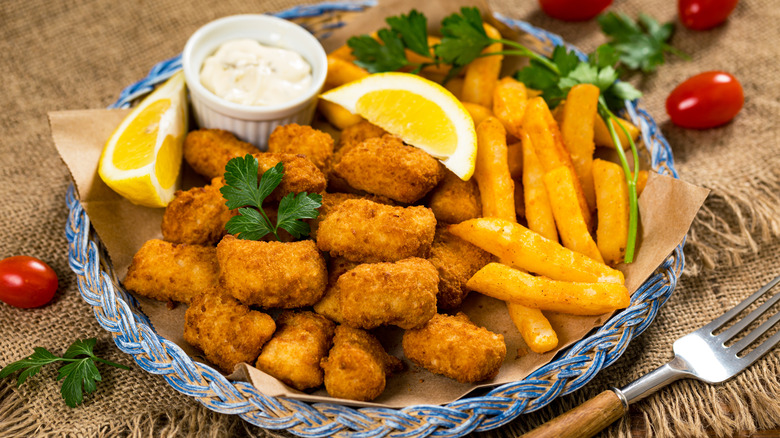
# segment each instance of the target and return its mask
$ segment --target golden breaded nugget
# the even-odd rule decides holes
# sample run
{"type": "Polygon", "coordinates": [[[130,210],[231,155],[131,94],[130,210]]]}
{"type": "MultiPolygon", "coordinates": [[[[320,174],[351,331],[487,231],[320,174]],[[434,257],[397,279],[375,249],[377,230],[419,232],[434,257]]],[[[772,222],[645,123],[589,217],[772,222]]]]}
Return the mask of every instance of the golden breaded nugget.
{"type": "Polygon", "coordinates": [[[474,245],[448,232],[445,226],[438,226],[431,249],[431,254],[428,259],[437,269],[439,276],[437,303],[441,309],[453,309],[459,306],[470,290],[465,286],[468,279],[484,266],[494,260],[494,256],[474,245]]]}
{"type": "Polygon", "coordinates": [[[340,324],[343,323],[343,319],[340,306],[338,289],[335,286],[337,279],[344,273],[359,265],[360,263],[350,261],[341,257],[332,257],[327,261],[328,269],[328,284],[324,295],[322,299],[313,305],[313,310],[317,313],[326,317],[331,320],[340,324]]]}
{"type": "Polygon", "coordinates": [[[334,207],[349,199],[367,199],[379,203],[389,205],[394,205],[393,201],[381,196],[373,195],[364,195],[352,193],[332,193],[324,192],[322,195],[322,199],[321,206],[318,210],[320,214],[315,218],[310,220],[309,222],[311,230],[310,236],[316,239],[316,232],[320,223],[329,213],[334,207]]]}
{"type": "Polygon", "coordinates": [[[294,312],[285,310],[277,319],[277,331],[263,349],[256,363],[257,368],[275,377],[291,387],[301,390],[317,387],[323,383],[323,372],[320,366],[320,361],[327,355],[331,345],[335,327],[334,323],[321,316],[309,311],[294,312]]]}
{"type": "Polygon", "coordinates": [[[438,285],[438,275],[436,269],[428,260],[413,257],[393,263],[362,264],[341,275],[336,282],[342,315],[345,324],[358,328],[370,329],[383,325],[394,325],[406,329],[416,327],[424,323],[436,313],[436,296],[438,285]]]}
{"type": "Polygon", "coordinates": [[[219,190],[223,185],[221,176],[213,179],[211,184],[204,187],[196,187],[186,191],[177,191],[174,198],[166,208],[162,221],[161,229],[164,240],[175,243],[185,243],[201,245],[215,245],[226,234],[225,225],[229,219],[235,215],[237,211],[232,211],[225,206],[226,201],[219,190]]]}
{"type": "Polygon", "coordinates": [[[324,171],[328,162],[333,154],[334,146],[334,140],[330,135],[322,131],[317,130],[307,125],[300,125],[293,123],[292,124],[277,126],[271,134],[268,141],[268,152],[275,153],[285,153],[300,154],[306,156],[318,168],[324,171]]]}
{"type": "Polygon", "coordinates": [[[400,360],[388,354],[376,338],[364,330],[352,328],[348,326],[340,325],[335,330],[333,345],[327,357],[320,362],[324,372],[324,384],[329,396],[364,401],[370,401],[381,395],[385,388],[387,374],[402,369],[403,365],[400,360]]]}
{"type": "Polygon", "coordinates": [[[461,312],[454,316],[437,314],[422,326],[405,332],[402,343],[405,356],[413,362],[434,373],[443,375],[464,383],[483,381],[496,376],[506,356],[506,347],[503,336],[492,332],[471,322],[467,315],[461,312]]]}
{"type": "Polygon", "coordinates": [[[440,183],[429,193],[427,205],[431,208],[438,222],[449,223],[454,224],[482,216],[482,207],[479,189],[474,178],[464,181],[447,169],[444,177],[440,183]]]}
{"type": "Polygon", "coordinates": [[[203,351],[207,359],[216,365],[225,373],[231,373],[236,364],[243,362],[252,363],[259,355],[263,345],[270,339],[276,328],[273,319],[267,314],[253,310],[227,295],[220,293],[216,294],[203,294],[193,297],[185,315],[184,340],[203,351]]]}
{"type": "Polygon", "coordinates": [[[215,248],[211,246],[205,246],[185,244],[176,244],[155,239],[146,242],[134,256],[124,281],[125,288],[146,297],[162,301],[173,301],[189,303],[194,295],[207,293],[216,293],[219,273],[215,248]]]}
{"type": "Polygon", "coordinates": [[[381,204],[365,199],[345,200],[331,210],[319,225],[317,233],[317,245],[320,250],[330,252],[332,256],[342,256],[352,261],[367,262],[394,261],[410,257],[426,257],[435,233],[436,220],[431,210],[425,207],[395,207],[381,204]]]}
{"type": "Polygon", "coordinates": [[[382,128],[367,121],[362,121],[354,125],[348,127],[343,130],[335,147],[336,153],[341,153],[349,149],[350,147],[355,146],[370,138],[376,138],[384,136],[387,132],[382,128]]]}
{"type": "Polygon", "coordinates": [[[219,277],[220,283],[227,293],[247,305],[257,305],[270,308],[292,308],[312,305],[321,299],[325,290],[327,275],[324,258],[311,240],[292,242],[269,242],[240,240],[231,235],[226,235],[216,247],[216,257],[219,262],[219,277]]]}
{"type": "Polygon", "coordinates": [[[343,179],[352,187],[374,194],[385,196],[393,200],[405,203],[413,203],[421,198],[437,185],[444,175],[443,168],[437,160],[422,150],[404,144],[399,138],[389,135],[378,138],[370,138],[344,152],[339,160],[333,167],[334,174],[343,179]]]}
{"type": "Polygon", "coordinates": [[[312,193],[319,193],[325,190],[327,182],[323,173],[307,158],[301,155],[278,153],[269,153],[254,154],[258,161],[258,172],[260,176],[266,171],[282,161],[284,168],[284,174],[281,182],[277,188],[271,193],[267,199],[275,201],[281,200],[286,194],[303,192],[312,193]]]}
{"type": "Polygon", "coordinates": [[[230,159],[260,152],[258,148],[251,144],[238,140],[232,133],[223,130],[209,129],[202,129],[189,132],[185,138],[183,149],[184,159],[196,172],[204,176],[210,180],[214,178],[224,176],[225,166],[230,159]]]}

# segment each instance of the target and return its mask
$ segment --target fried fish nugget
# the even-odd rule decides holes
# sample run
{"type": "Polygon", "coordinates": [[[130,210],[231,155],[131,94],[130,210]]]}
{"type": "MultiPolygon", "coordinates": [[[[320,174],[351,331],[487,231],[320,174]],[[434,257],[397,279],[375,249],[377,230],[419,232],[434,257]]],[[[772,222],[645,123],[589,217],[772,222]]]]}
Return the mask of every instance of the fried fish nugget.
{"type": "Polygon", "coordinates": [[[193,297],[185,315],[184,340],[203,351],[207,359],[216,365],[225,373],[231,373],[236,364],[243,362],[252,363],[259,355],[263,345],[270,339],[277,327],[270,316],[259,311],[252,310],[247,306],[224,294],[203,294],[193,297]]]}
{"type": "Polygon", "coordinates": [[[469,292],[466,284],[470,277],[487,264],[494,260],[494,256],[474,245],[448,232],[446,227],[440,226],[436,230],[436,234],[431,249],[431,254],[428,259],[437,269],[439,276],[437,299],[438,306],[443,309],[454,309],[460,305],[469,292]]]}
{"type": "Polygon", "coordinates": [[[403,365],[401,361],[395,357],[388,354],[376,338],[366,331],[342,325],[335,328],[334,343],[327,357],[320,362],[324,372],[324,382],[326,390],[330,396],[362,401],[370,401],[375,399],[384,391],[386,384],[386,376],[391,373],[402,369],[403,365]]]}
{"type": "Polygon", "coordinates": [[[299,390],[304,390],[320,386],[323,382],[323,372],[319,362],[327,355],[331,345],[335,328],[335,324],[324,317],[309,311],[285,311],[276,319],[277,331],[263,349],[255,364],[257,368],[273,376],[290,386],[299,390]]]}
{"type": "Polygon", "coordinates": [[[310,235],[312,238],[316,238],[316,232],[320,223],[330,212],[335,207],[345,201],[351,199],[367,199],[379,203],[389,205],[395,204],[390,200],[384,197],[375,195],[363,195],[352,193],[333,193],[323,192],[321,206],[319,209],[319,213],[317,217],[309,221],[311,230],[310,235]]]}
{"type": "Polygon", "coordinates": [[[434,373],[443,375],[464,383],[477,382],[493,378],[497,375],[506,355],[506,347],[503,336],[476,325],[463,313],[459,313],[455,316],[437,314],[421,327],[405,331],[402,342],[405,356],[413,362],[434,373]]]}
{"type": "Polygon", "coordinates": [[[156,239],[152,239],[146,242],[134,256],[124,281],[125,288],[145,297],[163,301],[173,301],[189,303],[194,295],[206,293],[217,293],[219,271],[215,247],[185,244],[177,244],[156,239]]]}
{"type": "Polygon", "coordinates": [[[163,216],[161,228],[164,240],[175,243],[184,243],[202,245],[215,245],[226,234],[225,225],[230,218],[234,216],[236,212],[227,208],[220,189],[223,185],[222,178],[218,177],[213,179],[211,184],[204,187],[196,187],[186,191],[177,191],[174,198],[166,208],[163,216]]]}
{"type": "Polygon", "coordinates": [[[454,224],[482,216],[482,207],[480,193],[475,179],[464,181],[452,172],[447,170],[443,179],[429,194],[427,205],[431,208],[438,222],[449,223],[454,224]]]}
{"type": "Polygon", "coordinates": [[[323,251],[330,251],[332,256],[342,256],[352,261],[367,262],[394,261],[410,257],[427,257],[435,232],[436,220],[431,210],[425,207],[395,207],[381,204],[365,199],[345,200],[331,210],[319,225],[317,233],[317,247],[323,251]]]}
{"type": "Polygon", "coordinates": [[[277,201],[281,200],[286,194],[303,192],[314,193],[319,193],[325,190],[327,182],[323,173],[307,158],[301,155],[268,152],[253,155],[258,159],[258,172],[260,176],[266,171],[273,167],[281,161],[284,167],[284,174],[281,182],[277,188],[269,195],[268,200],[277,201]]]}
{"type": "Polygon", "coordinates": [[[367,121],[362,121],[354,125],[348,127],[343,130],[335,147],[335,151],[338,153],[344,152],[350,148],[357,145],[370,138],[376,138],[384,136],[387,132],[382,128],[367,121]]]}
{"type": "Polygon", "coordinates": [[[306,156],[319,169],[324,171],[328,162],[333,154],[334,148],[334,139],[328,134],[306,125],[300,125],[293,123],[292,124],[277,126],[271,134],[268,141],[268,151],[272,153],[285,153],[300,154],[306,156]]]}
{"type": "Polygon", "coordinates": [[[412,203],[420,199],[438,184],[444,174],[443,168],[437,160],[422,150],[405,144],[397,137],[389,135],[378,138],[370,138],[344,152],[333,168],[335,175],[343,179],[352,187],[374,194],[385,196],[393,200],[405,203],[412,203]]]}
{"type": "Polygon", "coordinates": [[[344,322],[340,306],[338,290],[335,286],[338,279],[342,274],[361,264],[357,262],[353,262],[341,257],[333,257],[328,260],[328,284],[324,295],[322,299],[313,305],[313,310],[317,313],[326,317],[331,320],[340,324],[344,322]]]}
{"type": "Polygon", "coordinates": [[[216,247],[216,257],[219,263],[219,282],[227,293],[247,305],[256,305],[269,308],[292,308],[312,305],[321,299],[325,290],[327,275],[324,258],[311,240],[292,242],[269,242],[240,240],[231,235],[226,235],[216,247]]]}
{"type": "Polygon", "coordinates": [[[224,174],[225,166],[230,159],[258,153],[259,149],[253,145],[239,140],[231,133],[227,131],[214,129],[203,129],[189,132],[184,140],[183,152],[185,161],[197,172],[210,180],[224,174]]]}
{"type": "Polygon", "coordinates": [[[438,274],[435,268],[428,260],[413,257],[393,263],[362,264],[341,275],[336,282],[342,315],[345,324],[358,328],[370,329],[383,325],[394,325],[407,329],[419,326],[429,320],[436,312],[436,296],[438,285],[438,274]]]}

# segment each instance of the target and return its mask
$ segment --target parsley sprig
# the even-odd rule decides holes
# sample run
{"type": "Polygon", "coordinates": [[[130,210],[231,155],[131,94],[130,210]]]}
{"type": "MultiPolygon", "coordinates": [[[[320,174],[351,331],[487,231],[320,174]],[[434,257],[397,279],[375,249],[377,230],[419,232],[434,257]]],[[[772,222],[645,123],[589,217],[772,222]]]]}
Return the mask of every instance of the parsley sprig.
{"type": "Polygon", "coordinates": [[[226,224],[227,231],[240,239],[251,240],[258,240],[270,233],[280,240],[278,232],[280,228],[288,231],[293,237],[300,238],[309,234],[311,226],[300,219],[312,219],[318,216],[322,200],[322,195],[303,192],[297,194],[289,193],[283,197],[279,204],[276,224],[272,222],[262,208],[263,202],[281,182],[284,174],[284,164],[280,162],[263,173],[258,182],[259,166],[258,159],[248,153],[245,157],[233,158],[227,163],[224,176],[226,185],[219,189],[226,201],[226,206],[231,209],[238,209],[239,215],[232,217],[226,224]]]}
{"type": "Polygon", "coordinates": [[[60,393],[68,406],[74,407],[82,403],[84,392],[90,393],[95,391],[97,382],[103,379],[96,365],[99,362],[122,369],[129,370],[129,367],[106,360],[96,356],[93,351],[96,344],[96,337],[84,340],[78,340],[71,344],[63,356],[59,357],[42,347],[36,347],[33,354],[26,358],[9,364],[0,370],[0,380],[20,371],[17,381],[17,386],[22,385],[28,378],[37,374],[43,366],[57,362],[67,362],[59,370],[57,380],[62,380],[60,393]]]}

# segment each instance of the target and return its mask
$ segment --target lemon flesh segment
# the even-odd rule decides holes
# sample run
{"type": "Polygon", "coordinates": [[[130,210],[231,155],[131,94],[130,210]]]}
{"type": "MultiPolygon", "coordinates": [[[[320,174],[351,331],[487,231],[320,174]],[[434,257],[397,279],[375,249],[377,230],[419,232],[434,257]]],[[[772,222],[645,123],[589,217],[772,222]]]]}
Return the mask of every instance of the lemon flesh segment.
{"type": "Polygon", "coordinates": [[[111,136],[104,147],[98,170],[101,179],[116,192],[135,204],[151,207],[164,207],[171,201],[178,186],[182,160],[183,139],[186,133],[187,121],[186,92],[183,73],[179,72],[155,90],[128,114],[111,136]]]}
{"type": "Polygon", "coordinates": [[[419,76],[407,73],[377,73],[333,89],[321,95],[322,99],[338,104],[354,114],[358,114],[370,122],[401,138],[405,143],[420,148],[440,160],[442,164],[462,179],[467,180],[472,176],[476,155],[476,133],[472,118],[459,100],[442,86],[419,76]]]}

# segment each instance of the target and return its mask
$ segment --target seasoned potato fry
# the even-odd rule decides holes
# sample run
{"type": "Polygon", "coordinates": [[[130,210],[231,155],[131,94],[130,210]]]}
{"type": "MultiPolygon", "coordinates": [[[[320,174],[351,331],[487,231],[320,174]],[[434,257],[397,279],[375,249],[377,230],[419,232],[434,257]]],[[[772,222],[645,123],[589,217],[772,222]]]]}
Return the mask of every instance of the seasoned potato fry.
{"type": "Polygon", "coordinates": [[[517,142],[507,145],[507,162],[510,175],[514,181],[522,181],[523,164],[524,156],[523,158],[522,142],[517,142]]]}
{"type": "Polygon", "coordinates": [[[514,197],[514,183],[509,173],[507,158],[506,132],[502,124],[494,117],[490,117],[477,126],[477,138],[478,148],[474,176],[479,186],[482,203],[483,217],[497,217],[516,222],[516,217],[514,197]]]}
{"type": "Polygon", "coordinates": [[[475,126],[477,126],[483,121],[488,118],[493,116],[492,111],[488,108],[482,105],[474,103],[468,102],[462,102],[464,106],[469,113],[473,121],[475,126]]]}
{"type": "MultiPolygon", "coordinates": [[[[528,100],[523,121],[523,129],[529,135],[537,156],[544,170],[548,172],[562,166],[569,168],[574,173],[574,168],[570,156],[563,143],[560,131],[547,105],[543,99],[539,97],[528,100]]],[[[592,219],[588,205],[578,179],[574,181],[578,202],[584,214],[584,218],[589,231],[592,227],[592,219]]]]}
{"type": "Polygon", "coordinates": [[[324,88],[334,88],[356,80],[361,79],[369,75],[369,72],[353,63],[332,55],[328,55],[327,58],[328,63],[327,68],[327,73],[324,88]]]}
{"type": "Polygon", "coordinates": [[[444,84],[445,88],[449,91],[459,100],[463,101],[463,95],[464,79],[460,77],[456,77],[451,79],[444,84]]]}
{"type": "Polygon", "coordinates": [[[560,281],[585,282],[609,282],[623,284],[624,278],[622,273],[579,253],[570,250],[529,230],[521,225],[500,218],[478,218],[448,227],[451,233],[499,257],[502,261],[519,268],[560,281]]]}
{"type": "MultiPolygon", "coordinates": [[[[596,146],[609,147],[614,149],[615,147],[605,121],[597,114],[594,119],[594,141],[596,146]]],[[[635,141],[639,138],[640,132],[639,128],[629,121],[625,119],[618,117],[619,123],[624,126],[629,133],[632,139],[635,141]]],[[[622,129],[614,121],[613,124],[617,133],[623,149],[629,149],[630,145],[628,139],[622,129]]]]}
{"type": "MultiPolygon", "coordinates": [[[[421,71],[421,75],[425,76],[428,75],[435,75],[443,78],[448,74],[451,67],[449,65],[442,63],[437,64],[433,62],[433,53],[429,56],[426,57],[408,49],[405,49],[405,54],[408,61],[413,64],[431,64],[425,66],[421,71]]],[[[437,36],[427,35],[428,45],[431,49],[431,52],[433,52],[433,47],[441,42],[441,38],[437,36]]],[[[405,70],[411,70],[411,67],[405,70]]]]}
{"type": "Polygon", "coordinates": [[[628,188],[624,173],[620,165],[607,161],[596,159],[593,163],[593,175],[596,191],[596,197],[598,218],[597,237],[597,245],[606,263],[613,266],[623,262],[627,243],[629,218],[628,195],[628,188]]]}
{"type": "Polygon", "coordinates": [[[482,216],[482,207],[479,189],[475,180],[471,179],[464,181],[447,169],[443,179],[428,195],[426,204],[432,210],[437,221],[441,223],[459,223],[466,220],[482,216]]]}
{"type": "Polygon", "coordinates": [[[527,93],[525,85],[511,77],[507,76],[499,80],[494,90],[492,111],[501,122],[510,134],[519,139],[521,136],[522,123],[527,99],[527,93]]]}
{"type": "Polygon", "coordinates": [[[354,114],[337,104],[323,99],[318,99],[317,108],[318,110],[325,118],[329,122],[337,128],[343,130],[364,120],[361,116],[354,114]]]}
{"type": "Polygon", "coordinates": [[[637,196],[640,196],[646,186],[649,176],[648,171],[644,170],[640,170],[637,175],[637,181],[636,186],[637,196]]]}
{"type": "Polygon", "coordinates": [[[476,291],[494,298],[538,309],[578,315],[598,315],[626,307],[630,302],[628,291],[623,284],[613,283],[583,283],[552,280],[548,278],[532,275],[499,263],[490,263],[480,270],[468,281],[467,286],[476,291]]]}
{"type": "Polygon", "coordinates": [[[577,201],[575,184],[577,178],[568,167],[560,167],[551,171],[546,172],[543,178],[547,191],[557,227],[563,246],[592,258],[602,263],[604,262],[600,252],[590,233],[584,218],[585,214],[577,201]]]}
{"type": "Polygon", "coordinates": [[[525,212],[524,190],[523,185],[521,180],[515,181],[514,199],[515,201],[515,213],[518,218],[525,218],[526,210],[525,212]]]}
{"type": "Polygon", "coordinates": [[[544,172],[534,150],[532,142],[528,134],[524,132],[522,136],[523,171],[522,179],[524,191],[525,211],[525,217],[529,229],[554,242],[558,242],[558,235],[553,214],[544,180],[544,172]]]}
{"type": "Polygon", "coordinates": [[[319,170],[324,171],[328,162],[333,155],[334,147],[334,140],[330,135],[322,131],[315,129],[308,125],[300,125],[292,123],[276,127],[269,137],[268,142],[268,152],[275,153],[283,153],[300,154],[306,156],[319,170]]]}
{"type": "MultiPolygon", "coordinates": [[[[488,108],[492,108],[493,91],[497,83],[501,68],[503,55],[494,55],[475,59],[465,69],[465,73],[463,91],[463,101],[475,103],[482,105],[488,108]]],[[[495,39],[501,39],[501,34],[497,29],[485,22],[484,27],[486,32],[489,37],[495,39]]],[[[482,53],[488,53],[499,52],[503,50],[503,44],[499,43],[493,43],[483,50],[482,53]]]]}
{"type": "Polygon", "coordinates": [[[549,321],[540,310],[507,301],[506,304],[510,317],[528,346],[533,352],[541,354],[550,351],[557,347],[558,343],[558,338],[549,321]]]}
{"type": "Polygon", "coordinates": [[[578,84],[570,89],[563,110],[563,120],[560,126],[563,142],[570,154],[575,173],[579,181],[591,212],[596,209],[592,170],[593,154],[595,150],[594,137],[594,119],[597,115],[597,106],[600,92],[598,87],[591,84],[578,84]]]}

